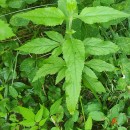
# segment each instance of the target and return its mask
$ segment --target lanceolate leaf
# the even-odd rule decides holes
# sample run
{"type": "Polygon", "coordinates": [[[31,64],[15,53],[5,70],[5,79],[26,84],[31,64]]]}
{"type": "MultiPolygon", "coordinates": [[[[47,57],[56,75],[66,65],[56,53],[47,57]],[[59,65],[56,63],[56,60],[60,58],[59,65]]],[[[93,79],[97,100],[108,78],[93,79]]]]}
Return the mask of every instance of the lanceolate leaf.
{"type": "Polygon", "coordinates": [[[99,93],[99,94],[103,92],[106,92],[104,87],[100,81],[97,80],[99,79],[92,78],[88,76],[85,74],[83,76],[83,81],[84,85],[92,91],[99,93]]]}
{"type": "Polygon", "coordinates": [[[68,39],[68,41],[67,39],[63,45],[63,56],[66,62],[67,70],[65,75],[66,75],[65,81],[66,80],[64,85],[65,85],[66,96],[66,100],[68,109],[71,114],[74,114],[74,110],[75,111],[78,100],[79,94],[80,94],[81,86],[81,79],[82,73],[84,66],[85,55],[85,51],[83,43],[79,40],[75,39],[68,39]]]}
{"type": "Polygon", "coordinates": [[[108,22],[108,21],[120,18],[125,18],[130,16],[130,15],[127,14],[122,12],[109,7],[102,6],[99,6],[95,7],[87,7],[83,9],[78,17],[83,21],[86,23],[91,24],[97,23],[108,22]]]}
{"type": "Polygon", "coordinates": [[[15,36],[15,35],[12,30],[9,26],[8,24],[1,20],[0,21],[0,40],[4,40],[13,36],[15,36]]]}
{"type": "Polygon", "coordinates": [[[48,37],[55,41],[62,43],[64,42],[64,40],[63,36],[59,33],[54,31],[49,31],[45,32],[48,37]]]}
{"type": "Polygon", "coordinates": [[[40,78],[45,76],[49,74],[54,74],[58,72],[64,65],[65,64],[63,60],[61,58],[57,57],[51,57],[49,61],[48,59],[48,63],[44,64],[38,71],[36,74],[36,75],[33,80],[33,82],[39,79],[40,78]]]}
{"type": "Polygon", "coordinates": [[[24,18],[28,20],[30,20],[36,24],[39,24],[49,26],[55,26],[61,24],[62,24],[62,23],[64,20],[64,15],[60,9],[53,7],[49,7],[47,8],[39,8],[31,11],[25,12],[27,13],[18,14],[18,17],[24,18]]]}
{"type": "Polygon", "coordinates": [[[118,47],[118,46],[113,43],[109,41],[104,41],[98,38],[88,38],[84,40],[85,49],[86,53],[88,53],[94,55],[107,55],[108,54],[117,52],[119,48],[118,47]]]}
{"type": "Polygon", "coordinates": [[[98,79],[96,75],[91,69],[86,66],[85,66],[83,70],[83,73],[92,78],[97,79],[98,79]]]}
{"type": "Polygon", "coordinates": [[[33,40],[32,40],[24,45],[17,49],[18,50],[29,53],[41,54],[46,53],[59,46],[59,43],[46,38],[38,38],[33,40]]]}
{"type": "Polygon", "coordinates": [[[98,59],[93,59],[89,61],[86,63],[86,65],[95,70],[99,72],[106,71],[114,71],[115,69],[115,67],[113,65],[106,62],[102,60],[98,59]]]}

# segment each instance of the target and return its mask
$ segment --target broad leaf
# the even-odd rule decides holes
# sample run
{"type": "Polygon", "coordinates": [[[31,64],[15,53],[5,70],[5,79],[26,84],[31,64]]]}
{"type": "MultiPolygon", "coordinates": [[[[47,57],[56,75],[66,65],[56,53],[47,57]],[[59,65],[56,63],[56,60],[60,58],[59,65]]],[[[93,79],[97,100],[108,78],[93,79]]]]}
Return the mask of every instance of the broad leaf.
{"type": "Polygon", "coordinates": [[[127,14],[122,12],[109,7],[102,6],[99,6],[95,7],[87,7],[83,9],[78,17],[83,21],[86,23],[91,24],[97,23],[108,22],[108,21],[120,18],[125,18],[130,16],[130,15],[127,14]]]}
{"type": "Polygon", "coordinates": [[[40,68],[36,74],[36,75],[33,80],[33,82],[37,80],[42,77],[44,77],[49,74],[54,74],[58,72],[64,65],[65,64],[63,60],[61,58],[57,57],[52,57],[45,63],[47,64],[45,64],[40,68]]]}
{"type": "Polygon", "coordinates": [[[67,68],[66,75],[65,73],[66,79],[65,77],[65,82],[64,86],[65,84],[66,97],[66,101],[68,109],[71,114],[74,114],[75,108],[76,110],[76,105],[77,105],[80,92],[81,88],[81,80],[82,72],[84,67],[85,53],[85,49],[83,44],[84,43],[79,40],[75,39],[68,39],[63,45],[63,56],[65,60],[67,68]]]}
{"type": "Polygon", "coordinates": [[[18,50],[29,53],[41,54],[46,53],[59,46],[59,43],[46,38],[37,38],[33,40],[31,40],[31,41],[26,43],[26,44],[22,46],[17,49],[18,50]]]}
{"type": "Polygon", "coordinates": [[[92,111],[94,112],[90,112],[89,115],[90,116],[91,116],[93,120],[98,121],[104,121],[105,120],[105,116],[104,113],[103,113],[99,111],[92,111]]]}
{"type": "Polygon", "coordinates": [[[32,110],[24,107],[18,106],[17,109],[18,111],[24,118],[25,119],[29,121],[30,119],[30,121],[34,121],[35,115],[32,111],[32,110]]]}
{"type": "Polygon", "coordinates": [[[101,82],[94,78],[92,78],[84,74],[83,77],[83,82],[85,86],[91,90],[100,94],[100,93],[105,92],[107,91],[105,89],[101,82]]]}
{"type": "Polygon", "coordinates": [[[36,24],[39,24],[49,26],[55,26],[61,24],[62,24],[62,23],[64,20],[64,15],[61,11],[60,9],[53,7],[50,7],[46,8],[39,8],[31,11],[25,12],[27,13],[18,14],[18,17],[24,18],[28,20],[30,20],[36,24]]]}
{"type": "Polygon", "coordinates": [[[15,36],[12,30],[7,23],[3,22],[5,21],[0,20],[0,40],[4,40],[13,36],[15,36]]]}
{"type": "Polygon", "coordinates": [[[87,62],[86,61],[86,65],[95,70],[99,72],[106,71],[114,71],[115,69],[115,67],[113,65],[106,62],[102,60],[98,59],[93,59],[91,60],[87,62]]]}
{"type": "Polygon", "coordinates": [[[118,46],[113,43],[109,41],[104,41],[98,38],[88,38],[84,40],[85,49],[86,53],[93,55],[107,55],[108,54],[117,52],[119,50],[118,46]]]}
{"type": "Polygon", "coordinates": [[[53,31],[48,31],[46,32],[45,32],[48,37],[53,40],[58,42],[63,43],[64,42],[64,38],[63,37],[60,33],[53,31]]]}
{"type": "Polygon", "coordinates": [[[23,121],[18,124],[28,127],[33,126],[35,125],[35,122],[33,121],[27,120],[23,120],[23,121]]]}

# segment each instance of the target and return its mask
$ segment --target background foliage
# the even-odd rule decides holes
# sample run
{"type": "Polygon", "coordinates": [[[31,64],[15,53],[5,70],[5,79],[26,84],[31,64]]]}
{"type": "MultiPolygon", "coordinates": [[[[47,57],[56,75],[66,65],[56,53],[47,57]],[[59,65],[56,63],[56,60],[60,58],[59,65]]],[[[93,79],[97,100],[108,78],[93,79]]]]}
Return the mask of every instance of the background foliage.
{"type": "Polygon", "coordinates": [[[130,62],[129,58],[130,52],[130,21],[129,16],[130,0],[81,0],[58,0],[1,0],[0,3],[0,129],[5,130],[67,130],[118,130],[130,130],[130,76],[130,62]]]}

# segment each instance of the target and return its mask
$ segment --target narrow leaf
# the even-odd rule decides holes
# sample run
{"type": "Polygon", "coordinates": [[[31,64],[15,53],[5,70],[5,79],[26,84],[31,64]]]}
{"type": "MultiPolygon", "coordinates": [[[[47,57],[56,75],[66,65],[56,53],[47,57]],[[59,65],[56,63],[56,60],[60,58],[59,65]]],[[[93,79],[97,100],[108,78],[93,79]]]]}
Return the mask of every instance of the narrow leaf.
{"type": "Polygon", "coordinates": [[[39,8],[31,11],[25,12],[27,13],[18,14],[18,17],[24,18],[28,20],[30,20],[36,24],[39,24],[49,26],[55,26],[61,24],[62,24],[62,23],[64,20],[64,15],[61,11],[60,9],[53,7],[50,7],[46,8],[39,8]]]}
{"type": "Polygon", "coordinates": [[[96,75],[91,69],[86,66],[85,65],[83,72],[83,73],[92,78],[97,79],[98,79],[96,75]]]}
{"type": "Polygon", "coordinates": [[[126,18],[130,16],[130,15],[120,11],[114,9],[109,7],[102,6],[99,6],[95,7],[87,7],[83,9],[78,17],[83,21],[86,23],[91,24],[97,23],[108,22],[108,21],[120,18],[126,18]]]}
{"type": "Polygon", "coordinates": [[[15,35],[12,30],[9,26],[8,24],[1,20],[0,21],[0,40],[4,40],[13,36],[15,36],[15,35]]]}
{"type": "Polygon", "coordinates": [[[117,52],[119,50],[118,46],[113,43],[109,41],[104,41],[98,38],[88,38],[84,40],[85,49],[86,53],[93,55],[107,55],[108,54],[117,52]]]}
{"type": "Polygon", "coordinates": [[[35,116],[35,121],[38,122],[42,119],[43,113],[43,107],[42,105],[40,109],[35,116]]]}
{"type": "Polygon", "coordinates": [[[66,67],[63,67],[58,73],[57,77],[56,78],[56,85],[58,83],[65,77],[66,67]]]}
{"type": "Polygon", "coordinates": [[[75,39],[68,39],[68,41],[67,39],[63,45],[63,56],[66,62],[67,70],[65,75],[66,75],[65,81],[66,79],[64,86],[65,84],[66,97],[66,101],[68,109],[71,114],[74,114],[80,93],[81,87],[81,79],[82,73],[84,66],[85,55],[85,51],[84,46],[82,41],[75,39]]]}
{"type": "Polygon", "coordinates": [[[93,59],[89,61],[86,63],[86,65],[99,72],[106,71],[114,71],[115,69],[115,67],[113,65],[106,62],[102,60],[98,59],[93,59]]]}
{"type": "Polygon", "coordinates": [[[31,41],[26,43],[26,44],[22,46],[17,49],[18,50],[29,53],[41,54],[46,53],[59,46],[59,43],[56,42],[48,39],[46,38],[37,38],[33,40],[31,40],[31,41]]]}
{"type": "Polygon", "coordinates": [[[101,82],[94,78],[92,78],[84,74],[83,77],[83,82],[85,86],[91,90],[93,90],[98,93],[101,94],[99,93],[106,92],[106,90],[105,89],[101,82]]]}
{"type": "Polygon", "coordinates": [[[92,128],[92,119],[90,115],[85,123],[85,130],[91,130],[92,128]]]}
{"type": "Polygon", "coordinates": [[[53,40],[58,42],[63,43],[64,42],[64,38],[63,37],[60,33],[53,31],[48,31],[46,32],[45,32],[48,37],[53,40]]]}

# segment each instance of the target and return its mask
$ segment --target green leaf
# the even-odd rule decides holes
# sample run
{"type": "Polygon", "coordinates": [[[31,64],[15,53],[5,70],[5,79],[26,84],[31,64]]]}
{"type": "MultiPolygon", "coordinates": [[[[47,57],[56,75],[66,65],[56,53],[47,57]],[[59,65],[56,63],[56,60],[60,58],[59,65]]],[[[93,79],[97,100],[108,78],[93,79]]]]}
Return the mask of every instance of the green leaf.
{"type": "Polygon", "coordinates": [[[119,126],[120,126],[126,123],[127,121],[127,117],[125,113],[120,113],[117,119],[117,122],[119,126]]]}
{"type": "Polygon", "coordinates": [[[127,128],[123,127],[118,127],[118,130],[127,130],[127,128]]]}
{"type": "Polygon", "coordinates": [[[6,7],[6,0],[0,0],[0,6],[2,7],[6,7]]]}
{"type": "Polygon", "coordinates": [[[14,98],[16,98],[18,96],[18,92],[16,90],[13,86],[9,86],[9,94],[14,98]]]}
{"type": "Polygon", "coordinates": [[[24,0],[27,4],[31,4],[36,2],[37,1],[39,0],[24,0]]]}
{"type": "Polygon", "coordinates": [[[35,116],[35,121],[38,122],[42,119],[43,113],[43,107],[42,105],[40,109],[35,116]]]}
{"type": "Polygon", "coordinates": [[[118,46],[113,43],[109,41],[104,41],[98,38],[88,38],[84,40],[85,49],[86,53],[93,55],[107,55],[108,54],[117,52],[119,50],[118,46]]]}
{"type": "Polygon", "coordinates": [[[120,18],[126,18],[130,16],[130,15],[114,9],[109,7],[102,6],[98,6],[96,7],[87,7],[83,9],[78,17],[83,21],[86,23],[91,24],[97,23],[108,22],[108,21],[120,18]]]}
{"type": "Polygon", "coordinates": [[[42,119],[39,123],[39,126],[43,126],[45,123],[47,119],[46,117],[46,119],[42,119]]]}
{"type": "Polygon", "coordinates": [[[63,67],[58,73],[57,77],[56,78],[56,85],[58,83],[65,77],[66,67],[63,67]]]}
{"type": "Polygon", "coordinates": [[[0,21],[0,40],[4,40],[13,36],[15,36],[15,35],[12,30],[9,26],[8,24],[1,20],[0,21]]]}
{"type": "Polygon", "coordinates": [[[53,115],[57,113],[58,112],[59,114],[59,109],[62,99],[57,100],[51,107],[50,110],[50,115],[53,115]]]}
{"type": "Polygon", "coordinates": [[[11,19],[10,20],[10,24],[14,26],[27,26],[29,22],[30,21],[19,17],[17,16],[19,15],[13,15],[11,19]]]}
{"type": "Polygon", "coordinates": [[[51,39],[60,43],[63,43],[64,42],[64,38],[63,37],[60,33],[53,31],[48,31],[46,32],[45,32],[47,36],[51,39]]]}
{"type": "Polygon", "coordinates": [[[119,46],[121,51],[124,53],[128,55],[130,55],[130,38],[126,37],[118,37],[120,38],[116,38],[115,41],[118,45],[119,46]]]}
{"type": "Polygon", "coordinates": [[[35,125],[35,122],[33,121],[27,120],[23,120],[23,121],[18,124],[28,127],[33,126],[35,125]]]}
{"type": "Polygon", "coordinates": [[[57,127],[53,127],[53,128],[50,129],[52,130],[61,130],[57,127]]]}
{"type": "Polygon", "coordinates": [[[37,38],[33,40],[32,40],[29,42],[28,42],[24,45],[16,49],[18,50],[29,53],[41,54],[46,53],[59,46],[59,43],[56,42],[46,38],[37,38]]]}
{"type": "Polygon", "coordinates": [[[8,2],[8,6],[12,8],[21,8],[24,2],[23,0],[11,0],[8,2]]]}
{"type": "Polygon", "coordinates": [[[86,75],[83,75],[83,81],[84,85],[90,89],[91,91],[91,89],[94,90],[94,91],[99,93],[99,94],[103,92],[105,93],[106,91],[104,87],[101,82],[94,78],[92,78],[86,75]]]}
{"type": "Polygon", "coordinates": [[[32,122],[33,120],[34,122],[35,115],[32,111],[32,110],[24,107],[18,106],[17,108],[19,113],[25,118],[23,119],[25,119],[32,122]]]}
{"type": "Polygon", "coordinates": [[[91,69],[86,66],[85,66],[83,70],[83,73],[92,78],[97,79],[98,79],[96,75],[91,69]]]}
{"type": "Polygon", "coordinates": [[[65,64],[63,60],[61,59],[63,58],[55,57],[51,57],[48,59],[48,63],[44,64],[37,72],[35,78],[34,76],[33,82],[37,80],[42,77],[44,77],[49,74],[54,74],[58,72],[64,65],[65,64]]]}
{"type": "Polygon", "coordinates": [[[61,53],[62,55],[62,47],[60,46],[56,48],[52,51],[52,56],[56,56],[56,57],[60,55],[61,53]]]}
{"type": "Polygon", "coordinates": [[[62,13],[60,9],[53,7],[50,7],[46,8],[40,8],[30,11],[29,11],[25,13],[19,14],[19,17],[24,18],[28,20],[30,20],[36,24],[39,24],[49,26],[55,26],[61,24],[63,23],[61,22],[63,22],[65,18],[64,19],[64,14],[62,13]]]}
{"type": "Polygon", "coordinates": [[[66,100],[67,106],[68,109],[71,114],[74,114],[80,93],[81,87],[81,80],[82,72],[84,67],[85,53],[85,49],[82,41],[75,39],[68,39],[63,45],[63,56],[65,60],[67,68],[67,70],[65,76],[66,76],[65,80],[66,80],[64,85],[65,85],[66,96],[66,100]]]}
{"type": "Polygon", "coordinates": [[[85,130],[92,130],[92,119],[90,115],[85,123],[85,130]]]}
{"type": "Polygon", "coordinates": [[[114,71],[115,69],[115,67],[113,65],[106,62],[102,60],[98,59],[93,59],[91,60],[87,62],[86,61],[86,65],[95,70],[99,72],[106,71],[114,71]]]}
{"type": "Polygon", "coordinates": [[[90,116],[91,116],[93,120],[98,121],[104,121],[105,120],[105,116],[104,113],[103,113],[99,111],[92,111],[94,112],[90,112],[89,115],[90,116]]]}

